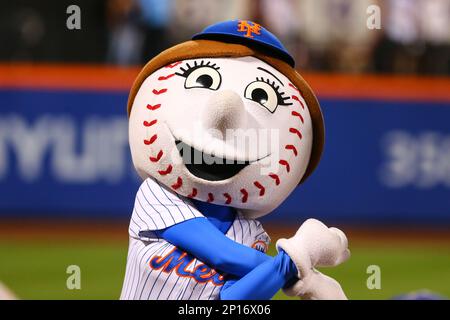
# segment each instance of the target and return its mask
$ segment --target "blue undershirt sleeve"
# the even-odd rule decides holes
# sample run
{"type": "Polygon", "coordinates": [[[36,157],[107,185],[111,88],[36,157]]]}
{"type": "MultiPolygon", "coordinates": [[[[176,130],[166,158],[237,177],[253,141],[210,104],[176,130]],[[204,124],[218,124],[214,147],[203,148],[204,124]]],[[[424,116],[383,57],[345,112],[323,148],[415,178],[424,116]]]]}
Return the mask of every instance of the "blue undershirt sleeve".
{"type": "Polygon", "coordinates": [[[158,236],[199,259],[219,271],[226,274],[227,281],[221,290],[220,299],[225,300],[264,300],[272,298],[279,290],[291,281],[296,280],[297,269],[291,259],[284,251],[280,251],[277,256],[271,257],[261,252],[238,243],[228,238],[207,219],[203,218],[195,218],[172,226],[163,230],[158,231],[158,236]]]}
{"type": "Polygon", "coordinates": [[[297,269],[295,265],[287,254],[282,250],[278,255],[263,263],[246,275],[240,279],[232,279],[227,281],[221,291],[220,296],[220,300],[266,300],[270,299],[282,288],[291,281],[296,279],[297,269]]]}
{"type": "Polygon", "coordinates": [[[177,247],[185,251],[212,267],[224,273],[242,277],[261,264],[265,262],[270,261],[272,257],[254,249],[238,243],[228,238],[213,225],[208,219],[202,218],[195,218],[177,224],[165,229],[157,231],[157,235],[177,247]]]}

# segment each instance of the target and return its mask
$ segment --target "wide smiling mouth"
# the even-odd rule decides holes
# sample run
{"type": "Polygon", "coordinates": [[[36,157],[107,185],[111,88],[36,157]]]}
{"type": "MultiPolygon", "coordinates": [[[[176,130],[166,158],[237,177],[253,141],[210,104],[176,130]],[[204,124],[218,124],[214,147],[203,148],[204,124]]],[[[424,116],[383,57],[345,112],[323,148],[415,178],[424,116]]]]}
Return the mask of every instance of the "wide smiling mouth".
{"type": "Polygon", "coordinates": [[[195,176],[204,179],[204,180],[215,181],[225,180],[234,176],[251,163],[250,161],[246,161],[224,158],[216,156],[215,155],[203,152],[187,144],[180,140],[175,141],[178,150],[188,171],[195,176]]]}

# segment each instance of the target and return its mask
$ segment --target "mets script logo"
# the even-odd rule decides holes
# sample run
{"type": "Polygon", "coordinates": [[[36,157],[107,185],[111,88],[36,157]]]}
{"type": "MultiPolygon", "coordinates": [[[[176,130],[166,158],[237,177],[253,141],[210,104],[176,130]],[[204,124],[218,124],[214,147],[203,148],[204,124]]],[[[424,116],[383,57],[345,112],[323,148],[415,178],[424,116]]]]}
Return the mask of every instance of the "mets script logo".
{"type": "Polygon", "coordinates": [[[149,263],[150,267],[155,270],[161,270],[166,273],[170,273],[174,270],[178,276],[191,278],[200,283],[206,283],[210,282],[216,286],[221,286],[225,283],[224,278],[213,269],[204,264],[200,264],[195,267],[193,271],[187,270],[188,266],[195,260],[195,258],[175,247],[174,249],[164,256],[156,256],[151,259],[149,263]]]}
{"type": "Polygon", "coordinates": [[[267,243],[261,240],[257,240],[257,241],[253,243],[252,248],[253,248],[264,253],[266,253],[268,248],[267,248],[267,243]]]}
{"type": "Polygon", "coordinates": [[[239,20],[238,24],[238,28],[237,31],[240,32],[246,32],[246,34],[244,34],[244,36],[249,38],[253,38],[253,36],[252,34],[260,35],[261,27],[262,26],[256,23],[250,22],[246,20],[239,20]]]}

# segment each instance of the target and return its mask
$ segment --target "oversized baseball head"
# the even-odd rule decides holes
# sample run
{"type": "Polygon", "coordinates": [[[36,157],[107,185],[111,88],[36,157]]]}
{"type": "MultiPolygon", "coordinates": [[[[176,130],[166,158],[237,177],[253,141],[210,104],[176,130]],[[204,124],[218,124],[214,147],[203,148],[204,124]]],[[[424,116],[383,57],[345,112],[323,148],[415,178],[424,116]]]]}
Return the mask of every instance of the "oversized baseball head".
{"type": "Polygon", "coordinates": [[[322,150],[324,133],[322,116],[318,102],[309,86],[294,68],[294,61],[277,38],[260,25],[249,21],[233,20],[212,25],[188,41],[175,46],[163,52],[147,63],[138,76],[131,90],[128,103],[129,123],[129,139],[134,166],[142,178],[151,177],[183,196],[217,204],[235,207],[248,217],[254,218],[271,212],[290,194],[295,187],[310,175],[318,163],[322,150]]]}

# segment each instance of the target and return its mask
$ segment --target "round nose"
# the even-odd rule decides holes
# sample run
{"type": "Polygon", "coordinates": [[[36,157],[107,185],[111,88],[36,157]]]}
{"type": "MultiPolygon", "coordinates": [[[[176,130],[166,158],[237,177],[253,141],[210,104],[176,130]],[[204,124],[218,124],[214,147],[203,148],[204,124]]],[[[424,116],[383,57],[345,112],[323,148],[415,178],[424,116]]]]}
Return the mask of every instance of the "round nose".
{"type": "Polygon", "coordinates": [[[235,92],[231,90],[223,90],[215,93],[208,101],[203,111],[202,117],[204,128],[218,130],[224,135],[227,129],[234,129],[243,128],[247,120],[247,114],[241,97],[235,92]]]}

